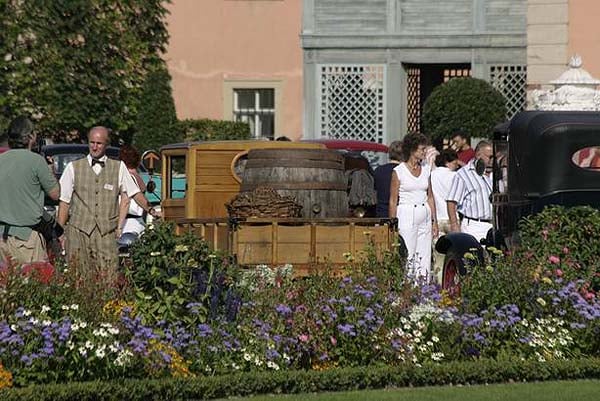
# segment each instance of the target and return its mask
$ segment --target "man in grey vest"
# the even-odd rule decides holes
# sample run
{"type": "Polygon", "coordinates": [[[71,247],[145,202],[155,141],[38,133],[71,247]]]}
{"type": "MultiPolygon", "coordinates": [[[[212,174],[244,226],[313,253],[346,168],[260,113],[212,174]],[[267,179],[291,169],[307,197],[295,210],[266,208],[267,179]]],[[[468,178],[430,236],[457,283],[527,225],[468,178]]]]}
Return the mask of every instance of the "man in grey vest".
{"type": "Polygon", "coordinates": [[[67,256],[70,263],[76,263],[83,274],[91,273],[100,277],[104,276],[110,281],[116,279],[117,255],[116,239],[120,236],[127,209],[119,207],[119,194],[132,198],[147,212],[154,216],[153,210],[131,177],[123,162],[110,159],[105,155],[109,142],[109,130],[104,127],[94,127],[88,133],[89,153],[87,157],[69,163],[60,178],[61,189],[58,218],[59,225],[66,226],[66,244],[67,256]]]}

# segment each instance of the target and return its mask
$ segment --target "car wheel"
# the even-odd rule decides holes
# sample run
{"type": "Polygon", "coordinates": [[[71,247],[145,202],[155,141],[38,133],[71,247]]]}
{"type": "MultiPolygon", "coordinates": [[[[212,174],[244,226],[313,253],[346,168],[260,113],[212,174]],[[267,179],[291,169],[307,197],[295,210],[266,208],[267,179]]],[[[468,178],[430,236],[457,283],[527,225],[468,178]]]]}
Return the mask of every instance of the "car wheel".
{"type": "Polygon", "coordinates": [[[462,255],[459,255],[455,252],[450,251],[446,255],[444,261],[442,279],[442,289],[446,291],[451,298],[460,297],[460,279],[461,271],[464,271],[464,263],[462,255]]]}

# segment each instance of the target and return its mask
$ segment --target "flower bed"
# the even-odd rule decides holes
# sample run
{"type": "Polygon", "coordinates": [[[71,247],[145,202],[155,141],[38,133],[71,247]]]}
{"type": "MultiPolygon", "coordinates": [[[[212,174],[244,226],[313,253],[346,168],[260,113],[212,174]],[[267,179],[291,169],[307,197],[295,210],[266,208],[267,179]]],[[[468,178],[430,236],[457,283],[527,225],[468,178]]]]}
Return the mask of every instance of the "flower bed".
{"type": "Polygon", "coordinates": [[[548,257],[544,263],[518,252],[507,256],[495,250],[487,266],[471,266],[471,275],[462,282],[462,300],[451,299],[433,285],[418,286],[403,280],[402,262],[392,254],[382,263],[369,256],[361,266],[349,267],[346,277],[315,276],[292,281],[291,266],[272,269],[263,266],[250,271],[233,266],[226,257],[209,253],[207,246],[191,237],[172,237],[169,227],[156,227],[134,250],[133,262],[119,282],[107,286],[103,277],[82,282],[76,270],[58,266],[52,275],[38,281],[33,271],[25,274],[10,265],[3,273],[0,327],[0,382],[4,387],[48,383],[154,377],[192,378],[245,372],[328,371],[337,368],[373,366],[422,366],[483,359],[532,361],[540,363],[600,355],[600,303],[587,281],[557,273],[554,262],[548,257]]]}

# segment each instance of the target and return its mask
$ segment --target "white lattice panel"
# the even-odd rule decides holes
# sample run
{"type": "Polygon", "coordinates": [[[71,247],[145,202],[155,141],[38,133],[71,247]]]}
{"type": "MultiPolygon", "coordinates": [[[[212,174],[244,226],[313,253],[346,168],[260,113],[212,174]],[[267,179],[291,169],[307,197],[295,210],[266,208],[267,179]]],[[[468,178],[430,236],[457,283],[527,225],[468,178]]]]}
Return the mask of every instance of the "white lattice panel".
{"type": "Polygon", "coordinates": [[[323,65],[320,69],[320,94],[319,122],[320,136],[339,139],[355,139],[371,141],[382,143],[384,139],[385,106],[384,102],[385,82],[385,65],[323,65]]]}
{"type": "Polygon", "coordinates": [[[517,113],[525,109],[526,103],[526,89],[527,71],[525,65],[498,65],[490,67],[490,82],[505,98],[507,102],[507,118],[510,119],[517,113]]]}

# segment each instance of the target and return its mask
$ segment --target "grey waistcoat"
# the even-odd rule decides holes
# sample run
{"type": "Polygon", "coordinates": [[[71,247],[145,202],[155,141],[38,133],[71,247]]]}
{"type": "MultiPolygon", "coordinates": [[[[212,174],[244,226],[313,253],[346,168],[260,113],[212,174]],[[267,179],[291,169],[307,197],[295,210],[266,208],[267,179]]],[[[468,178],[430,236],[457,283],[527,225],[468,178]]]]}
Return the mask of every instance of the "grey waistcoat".
{"type": "Polygon", "coordinates": [[[120,162],[108,158],[100,174],[96,175],[88,162],[87,157],[73,162],[74,174],[74,188],[71,200],[69,224],[89,235],[97,225],[103,236],[117,229],[119,208],[118,202],[119,190],[119,185],[118,181],[120,162]]]}

